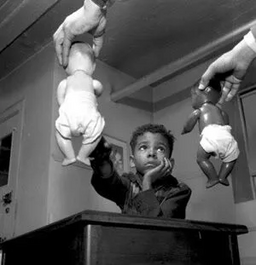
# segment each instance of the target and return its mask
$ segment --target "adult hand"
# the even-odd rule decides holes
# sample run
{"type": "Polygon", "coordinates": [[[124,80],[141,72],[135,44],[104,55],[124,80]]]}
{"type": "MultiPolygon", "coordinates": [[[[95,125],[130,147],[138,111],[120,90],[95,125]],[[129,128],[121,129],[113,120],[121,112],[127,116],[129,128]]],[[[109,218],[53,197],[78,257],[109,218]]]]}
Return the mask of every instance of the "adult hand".
{"type": "Polygon", "coordinates": [[[240,41],[232,50],[226,53],[221,56],[211,64],[202,76],[199,85],[199,89],[203,90],[208,86],[209,82],[213,77],[217,75],[221,78],[222,84],[222,95],[218,103],[221,104],[225,101],[229,101],[235,96],[246,73],[249,66],[256,55],[254,51],[246,44],[244,40],[240,41]]]}
{"type": "Polygon", "coordinates": [[[87,32],[93,35],[93,47],[96,57],[98,56],[103,44],[103,35],[105,30],[106,22],[106,9],[101,9],[100,7],[90,0],[84,0],[84,6],[79,9],[67,17],[54,34],[53,37],[58,60],[61,66],[66,67],[68,62],[68,57],[71,44],[75,36],[80,35],[87,32]]]}
{"type": "Polygon", "coordinates": [[[147,190],[152,188],[152,184],[156,181],[172,173],[173,165],[173,160],[170,160],[165,157],[164,157],[160,164],[156,167],[148,171],[144,176],[142,186],[143,186],[143,190],[147,190]]]}

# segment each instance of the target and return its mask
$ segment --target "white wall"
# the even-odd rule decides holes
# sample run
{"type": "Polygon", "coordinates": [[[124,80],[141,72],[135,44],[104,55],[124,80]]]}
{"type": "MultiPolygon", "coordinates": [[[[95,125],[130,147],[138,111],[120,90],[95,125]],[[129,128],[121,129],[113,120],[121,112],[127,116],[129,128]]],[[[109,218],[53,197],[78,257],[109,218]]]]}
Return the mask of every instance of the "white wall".
{"type": "Polygon", "coordinates": [[[0,81],[0,112],[1,112],[23,98],[25,103],[24,118],[24,128],[22,136],[20,163],[18,176],[17,195],[18,202],[16,216],[16,235],[32,230],[46,224],[47,216],[47,204],[48,182],[49,160],[51,129],[52,73],[52,69],[54,62],[54,54],[52,48],[48,46],[43,50],[32,57],[25,63],[6,77],[0,81]]]}

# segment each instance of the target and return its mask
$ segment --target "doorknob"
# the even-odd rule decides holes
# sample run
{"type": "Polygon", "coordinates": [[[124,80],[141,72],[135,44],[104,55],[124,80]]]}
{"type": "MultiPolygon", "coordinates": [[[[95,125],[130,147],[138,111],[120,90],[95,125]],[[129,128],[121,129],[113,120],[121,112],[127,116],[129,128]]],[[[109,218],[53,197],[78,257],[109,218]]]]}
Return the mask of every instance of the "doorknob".
{"type": "Polygon", "coordinates": [[[5,206],[11,203],[12,201],[12,191],[8,193],[7,193],[2,196],[2,201],[4,206],[5,206]]]}

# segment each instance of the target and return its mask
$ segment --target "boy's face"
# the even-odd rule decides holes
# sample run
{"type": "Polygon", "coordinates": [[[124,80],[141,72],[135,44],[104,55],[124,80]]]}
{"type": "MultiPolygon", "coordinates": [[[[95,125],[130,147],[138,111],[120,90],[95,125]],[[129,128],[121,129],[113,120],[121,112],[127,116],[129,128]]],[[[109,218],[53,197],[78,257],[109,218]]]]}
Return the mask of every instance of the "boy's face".
{"type": "Polygon", "coordinates": [[[132,161],[134,164],[136,169],[139,173],[143,175],[160,164],[164,157],[168,158],[169,160],[170,155],[170,151],[168,143],[168,141],[165,137],[158,133],[153,133],[147,132],[142,135],[138,137],[136,145],[134,150],[134,154],[131,157],[132,161]]]}

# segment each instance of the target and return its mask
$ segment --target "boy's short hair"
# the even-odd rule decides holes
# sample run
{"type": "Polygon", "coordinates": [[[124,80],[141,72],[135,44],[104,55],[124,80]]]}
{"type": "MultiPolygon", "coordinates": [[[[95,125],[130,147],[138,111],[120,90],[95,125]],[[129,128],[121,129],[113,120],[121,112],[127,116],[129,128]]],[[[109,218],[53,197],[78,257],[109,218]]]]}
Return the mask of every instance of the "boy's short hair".
{"type": "Polygon", "coordinates": [[[131,139],[130,144],[132,152],[133,154],[136,146],[138,137],[143,135],[144,133],[149,132],[153,134],[159,133],[160,134],[167,139],[169,148],[170,150],[170,158],[172,154],[175,137],[171,134],[171,131],[166,129],[164,125],[157,124],[153,124],[149,123],[150,124],[147,124],[137,127],[133,133],[131,139]]]}

